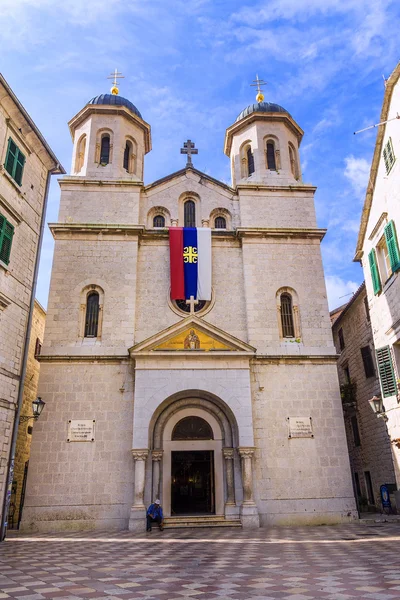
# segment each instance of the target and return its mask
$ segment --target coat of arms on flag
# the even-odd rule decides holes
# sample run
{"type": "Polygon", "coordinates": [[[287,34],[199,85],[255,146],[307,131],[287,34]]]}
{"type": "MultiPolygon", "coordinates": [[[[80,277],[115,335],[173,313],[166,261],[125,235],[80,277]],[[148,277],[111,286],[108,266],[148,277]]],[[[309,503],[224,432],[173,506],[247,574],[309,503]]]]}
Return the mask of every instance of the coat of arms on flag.
{"type": "Polygon", "coordinates": [[[207,228],[182,228],[174,227],[169,229],[170,247],[171,296],[171,300],[188,300],[192,297],[196,300],[200,300],[211,301],[211,229],[207,228]]]}

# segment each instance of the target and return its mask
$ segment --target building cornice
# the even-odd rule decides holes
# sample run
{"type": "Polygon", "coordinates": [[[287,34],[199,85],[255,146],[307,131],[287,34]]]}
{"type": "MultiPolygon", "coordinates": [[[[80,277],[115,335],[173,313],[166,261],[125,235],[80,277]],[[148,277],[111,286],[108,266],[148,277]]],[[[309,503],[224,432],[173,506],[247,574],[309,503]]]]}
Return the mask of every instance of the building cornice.
{"type": "Polygon", "coordinates": [[[306,354],[302,355],[298,354],[292,355],[270,355],[266,354],[264,355],[256,355],[250,359],[250,364],[286,364],[284,363],[292,364],[294,363],[299,364],[312,362],[318,364],[323,364],[327,363],[335,365],[340,355],[335,354],[327,355],[320,355],[306,354]]]}
{"type": "Polygon", "coordinates": [[[68,237],[72,235],[85,235],[89,234],[100,235],[98,234],[107,235],[119,236],[124,238],[129,237],[135,237],[141,235],[144,231],[146,227],[138,225],[114,224],[66,223],[49,223],[49,227],[54,239],[59,239],[64,238],[67,233],[68,237]]]}
{"type": "Polygon", "coordinates": [[[128,354],[126,355],[47,355],[41,354],[36,357],[39,362],[44,362],[48,363],[57,362],[110,362],[119,363],[125,361],[129,361],[130,359],[128,354]]]}
{"type": "Polygon", "coordinates": [[[264,238],[268,237],[293,238],[312,238],[322,240],[326,233],[327,229],[313,228],[273,228],[251,227],[238,227],[236,230],[236,234],[238,238],[249,237],[259,237],[264,238]]]}
{"type": "MultiPolygon", "coordinates": [[[[363,255],[363,247],[369,218],[376,182],[380,161],[382,150],[383,141],[385,136],[386,128],[386,123],[378,128],[377,136],[376,140],[374,153],[371,166],[368,185],[363,208],[361,216],[361,220],[355,255],[353,261],[360,263],[363,255]]],[[[394,88],[400,77],[400,61],[387,81],[384,96],[382,109],[380,117],[380,122],[387,121],[393,92],[394,88]]]]}
{"type": "Polygon", "coordinates": [[[57,180],[61,188],[69,186],[82,186],[89,187],[87,186],[104,187],[108,186],[115,187],[140,187],[141,189],[145,186],[142,181],[138,181],[127,179],[92,179],[84,177],[76,176],[66,176],[57,180]]]}
{"type": "Polygon", "coordinates": [[[274,186],[266,184],[253,182],[255,183],[241,183],[237,184],[237,190],[253,190],[257,192],[259,191],[278,192],[286,191],[293,192],[293,191],[300,192],[307,192],[315,193],[318,187],[307,184],[274,186]]]}

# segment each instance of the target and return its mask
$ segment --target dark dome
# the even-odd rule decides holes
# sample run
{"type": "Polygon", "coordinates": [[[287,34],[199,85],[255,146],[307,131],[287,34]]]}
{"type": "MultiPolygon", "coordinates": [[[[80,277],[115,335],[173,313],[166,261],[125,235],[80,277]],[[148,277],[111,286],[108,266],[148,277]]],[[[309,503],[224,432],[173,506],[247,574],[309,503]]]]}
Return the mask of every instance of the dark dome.
{"type": "Polygon", "coordinates": [[[279,105],[274,103],[264,102],[256,103],[250,105],[241,112],[237,117],[236,122],[241,120],[251,114],[257,112],[266,112],[281,113],[285,113],[289,115],[288,111],[279,105]]]}
{"type": "Polygon", "coordinates": [[[124,106],[131,110],[135,114],[142,119],[142,115],[132,102],[122,96],[110,94],[101,94],[89,100],[88,104],[121,106],[124,106]]]}

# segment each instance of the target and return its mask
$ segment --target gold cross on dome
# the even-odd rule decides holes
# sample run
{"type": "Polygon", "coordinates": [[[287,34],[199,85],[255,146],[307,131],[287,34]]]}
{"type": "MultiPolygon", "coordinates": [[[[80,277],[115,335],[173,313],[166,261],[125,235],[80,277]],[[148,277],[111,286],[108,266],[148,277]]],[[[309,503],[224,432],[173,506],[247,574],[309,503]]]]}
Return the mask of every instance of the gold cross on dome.
{"type": "Polygon", "coordinates": [[[113,84],[110,90],[113,95],[118,95],[119,91],[118,85],[117,84],[117,80],[125,77],[121,74],[123,73],[118,72],[117,68],[116,68],[113,73],[108,76],[107,79],[113,79],[113,84]]]}
{"type": "Polygon", "coordinates": [[[195,314],[195,304],[196,306],[199,302],[199,300],[195,300],[194,297],[195,296],[190,296],[190,300],[186,300],[186,304],[189,305],[190,305],[190,314],[193,315],[195,314]]]}
{"type": "Polygon", "coordinates": [[[268,84],[264,80],[260,80],[257,73],[256,77],[256,81],[255,79],[252,84],[249,85],[252,87],[257,87],[257,92],[256,101],[259,103],[264,101],[264,95],[261,89],[261,87],[266,85],[268,84]]]}

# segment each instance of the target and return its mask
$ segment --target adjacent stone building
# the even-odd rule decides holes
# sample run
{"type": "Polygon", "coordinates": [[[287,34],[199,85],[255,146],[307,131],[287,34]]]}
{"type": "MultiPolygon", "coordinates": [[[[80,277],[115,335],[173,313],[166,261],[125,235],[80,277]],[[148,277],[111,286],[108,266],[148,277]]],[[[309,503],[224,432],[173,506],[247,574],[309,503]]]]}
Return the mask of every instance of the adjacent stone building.
{"type": "MultiPolygon", "coordinates": [[[[378,129],[376,143],[361,221],[355,259],[361,262],[363,267],[377,361],[377,369],[379,373],[383,405],[379,410],[384,411],[393,454],[397,487],[400,487],[400,414],[398,385],[400,373],[400,254],[398,238],[400,227],[400,93],[400,62],[386,82],[381,118],[382,125],[378,129]]],[[[400,506],[400,496],[397,491],[398,501],[400,506]]]]}
{"type": "Polygon", "coordinates": [[[381,509],[380,485],[387,484],[391,490],[396,488],[391,446],[384,419],[377,419],[369,402],[372,397],[380,393],[379,377],[376,367],[375,353],[365,283],[363,283],[347,304],[331,312],[333,337],[337,353],[339,354],[338,369],[346,431],[354,488],[361,511],[381,509]]]}
{"type": "Polygon", "coordinates": [[[38,390],[47,407],[35,425],[22,528],[42,531],[123,527],[143,532],[146,504],[160,496],[168,525],[182,523],[243,525],[334,523],[352,520],[356,515],[320,248],[325,231],[317,226],[314,207],[315,187],[302,181],[299,151],[303,131],[286,109],[260,98],[241,112],[225,134],[225,152],[231,163],[232,185],[225,184],[196,169],[190,160],[191,142],[185,143],[189,155],[186,167],[149,184],[143,184],[144,157],[151,149],[151,129],[132,102],[113,93],[94,97],[69,123],[73,144],[71,175],[60,180],[61,196],[58,222],[50,225],[56,243],[38,390]],[[210,227],[212,232],[212,299],[196,304],[170,300],[169,227],[210,227]]]}
{"type": "MultiPolygon", "coordinates": [[[[30,419],[26,421],[24,419],[19,426],[16,447],[14,473],[10,512],[8,522],[10,528],[17,528],[21,518],[23,506],[30,453],[30,449],[35,423],[35,419],[30,419]]],[[[26,373],[24,381],[23,400],[21,411],[22,416],[32,416],[32,403],[37,397],[40,367],[39,358],[44,335],[46,313],[44,309],[36,299],[35,299],[28,353],[28,357],[26,373]]]]}
{"type": "Polygon", "coordinates": [[[0,518],[5,494],[5,481],[10,459],[10,447],[17,405],[22,396],[20,385],[26,347],[29,316],[33,308],[34,290],[41,236],[44,223],[44,212],[50,175],[65,172],[40,132],[3,77],[0,74],[0,145],[1,149],[0,174],[0,518]]]}

